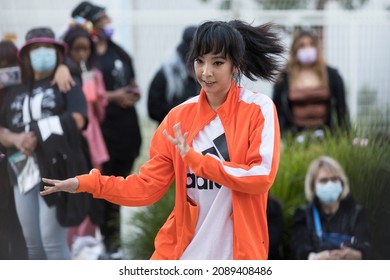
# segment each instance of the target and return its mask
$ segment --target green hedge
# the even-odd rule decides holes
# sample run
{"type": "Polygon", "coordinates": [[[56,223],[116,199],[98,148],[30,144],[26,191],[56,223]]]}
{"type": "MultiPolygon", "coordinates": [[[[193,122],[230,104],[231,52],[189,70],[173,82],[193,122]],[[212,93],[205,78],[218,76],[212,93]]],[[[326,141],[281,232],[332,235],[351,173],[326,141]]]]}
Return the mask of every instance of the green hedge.
{"type": "Polygon", "coordinates": [[[370,137],[361,139],[344,134],[334,137],[327,136],[321,140],[313,139],[307,134],[303,143],[298,143],[295,138],[288,136],[284,139],[281,154],[280,166],[271,193],[280,198],[283,203],[285,224],[284,231],[283,250],[285,259],[291,259],[289,244],[292,215],[299,205],[306,203],[304,195],[304,180],[308,166],[312,160],[321,155],[328,155],[338,160],[344,168],[350,183],[351,192],[355,199],[368,210],[371,223],[371,229],[373,237],[374,258],[378,259],[389,258],[389,240],[390,236],[385,223],[390,217],[390,194],[389,190],[390,176],[390,151],[388,139],[382,138],[375,134],[370,137]]]}
{"type": "Polygon", "coordinates": [[[124,244],[125,250],[129,256],[130,259],[143,260],[150,258],[154,250],[154,240],[158,231],[166,220],[173,208],[175,194],[174,183],[163,198],[156,203],[150,206],[142,208],[141,210],[134,213],[131,217],[128,223],[136,229],[128,234],[127,238],[125,238],[124,244]]]}

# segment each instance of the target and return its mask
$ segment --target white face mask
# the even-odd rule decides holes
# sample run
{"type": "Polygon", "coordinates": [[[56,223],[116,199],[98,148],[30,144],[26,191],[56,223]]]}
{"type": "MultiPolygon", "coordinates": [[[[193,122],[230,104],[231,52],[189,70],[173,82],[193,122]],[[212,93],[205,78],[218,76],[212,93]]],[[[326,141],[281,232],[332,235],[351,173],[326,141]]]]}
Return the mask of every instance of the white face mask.
{"type": "Polygon", "coordinates": [[[317,183],[316,186],[316,192],[315,190],[316,195],[319,199],[319,200],[325,204],[332,204],[337,201],[341,194],[343,189],[342,185],[340,180],[334,181],[329,180],[328,182],[324,183],[317,183]]]}
{"type": "Polygon", "coordinates": [[[308,65],[314,63],[317,59],[317,49],[313,47],[304,47],[306,48],[302,48],[297,51],[297,59],[301,64],[308,65]]]}

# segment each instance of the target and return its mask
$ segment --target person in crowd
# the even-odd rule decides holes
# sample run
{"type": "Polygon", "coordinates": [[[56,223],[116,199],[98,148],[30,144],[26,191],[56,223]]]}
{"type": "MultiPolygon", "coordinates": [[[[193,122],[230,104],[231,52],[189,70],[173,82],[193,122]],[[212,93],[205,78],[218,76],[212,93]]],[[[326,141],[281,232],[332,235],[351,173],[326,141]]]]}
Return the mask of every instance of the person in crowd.
{"type": "Polygon", "coordinates": [[[318,137],[322,137],[328,128],[331,132],[337,132],[338,129],[349,129],[350,122],[346,100],[344,84],[343,80],[338,71],[327,64],[323,55],[319,39],[314,32],[304,31],[298,31],[295,35],[290,50],[290,56],[285,68],[280,74],[273,88],[273,100],[277,108],[282,135],[289,133],[297,135],[303,131],[313,131],[318,137]]]}
{"type": "Polygon", "coordinates": [[[83,91],[86,97],[88,113],[88,127],[82,132],[88,141],[89,152],[91,159],[91,164],[93,168],[102,169],[103,164],[109,160],[109,154],[101,131],[100,124],[105,119],[105,108],[108,103],[102,72],[95,67],[95,63],[93,59],[95,52],[95,48],[89,31],[79,24],[74,24],[68,29],[63,38],[64,42],[69,46],[69,53],[65,60],[71,71],[80,77],[82,81],[83,91]]]}
{"type": "Polygon", "coordinates": [[[298,208],[293,216],[292,233],[292,250],[293,256],[297,259],[303,259],[314,260],[327,259],[338,260],[369,259],[371,254],[370,235],[370,228],[368,215],[364,208],[356,202],[350,192],[349,182],[345,173],[338,161],[331,157],[327,156],[320,156],[311,162],[306,175],[305,182],[305,194],[308,201],[308,204],[298,208]]]}
{"type": "Polygon", "coordinates": [[[163,64],[154,76],[149,89],[147,106],[149,117],[160,124],[169,111],[174,107],[190,98],[199,94],[200,86],[195,78],[191,64],[187,63],[187,57],[191,42],[196,31],[196,26],[187,26],[184,30],[180,44],[176,47],[174,51],[163,64]]]}
{"type": "Polygon", "coordinates": [[[273,195],[269,194],[268,198],[267,207],[267,217],[269,237],[269,251],[268,260],[275,260],[282,259],[283,255],[283,229],[284,225],[283,218],[283,210],[281,201],[277,197],[273,195]]]}
{"type": "MultiPolygon", "coordinates": [[[[100,70],[95,67],[93,59],[95,50],[90,31],[86,28],[87,24],[75,21],[66,32],[63,38],[64,42],[69,46],[69,52],[65,59],[66,63],[74,74],[79,75],[82,81],[82,87],[87,102],[88,122],[88,127],[82,132],[87,141],[88,157],[90,160],[90,169],[95,168],[102,170],[103,164],[109,160],[109,155],[101,130],[100,125],[105,116],[105,108],[108,102],[108,99],[105,92],[105,87],[103,77],[100,70]]],[[[105,200],[95,199],[91,203],[91,209],[89,214],[80,225],[70,228],[68,234],[68,243],[71,247],[77,237],[88,236],[96,237],[97,226],[103,223],[104,208],[105,200]]]]}
{"type": "Polygon", "coordinates": [[[38,194],[42,187],[41,176],[52,176],[65,178],[71,175],[87,170],[80,143],[80,132],[87,124],[86,102],[81,88],[80,81],[73,77],[75,83],[66,94],[61,93],[57,85],[53,85],[52,80],[57,67],[63,63],[64,54],[66,50],[66,44],[56,40],[53,32],[50,28],[38,27],[27,32],[25,43],[18,53],[22,73],[23,81],[20,85],[8,88],[4,94],[0,114],[0,125],[2,129],[0,135],[0,141],[6,149],[8,165],[7,169],[14,195],[17,213],[26,243],[29,259],[69,259],[70,255],[66,240],[68,216],[74,217],[78,209],[72,208],[73,212],[69,212],[66,208],[67,204],[63,195],[44,198],[38,194]]]}
{"type": "Polygon", "coordinates": [[[240,20],[226,21],[206,21],[197,28],[188,60],[193,63],[194,71],[201,88],[200,94],[173,108],[155,131],[150,148],[150,158],[140,169],[139,174],[133,174],[126,177],[104,176],[96,169],[87,174],[63,180],[52,178],[42,178],[46,185],[41,194],[46,197],[56,192],[88,192],[117,204],[131,206],[141,206],[153,204],[164,195],[175,179],[175,202],[174,209],[156,236],[155,250],[150,259],[267,259],[269,243],[266,208],[269,191],[274,181],[278,169],[280,153],[280,136],[276,109],[271,99],[264,94],[252,92],[238,85],[241,75],[254,79],[272,80],[279,68],[279,60],[284,50],[281,40],[273,30],[273,24],[254,26],[240,20]]]}
{"type": "MultiPolygon", "coordinates": [[[[0,173],[0,187],[2,192],[0,207],[0,259],[28,259],[26,244],[23,235],[19,220],[17,216],[13,190],[9,182],[7,159],[5,152],[5,147],[2,147],[0,142],[0,173]]],[[[12,41],[6,40],[0,41],[0,108],[5,91],[8,87],[15,86],[22,82],[22,75],[18,58],[18,48],[12,41]]],[[[66,94],[75,83],[66,65],[60,64],[57,68],[52,83],[57,85],[61,92],[66,94]]],[[[0,127],[0,133],[3,133],[3,128],[0,127]]]]}
{"type": "MultiPolygon", "coordinates": [[[[5,153],[5,147],[2,146],[0,140],[0,226],[0,260],[15,259],[27,259],[27,250],[20,223],[17,216],[13,190],[10,185],[7,170],[7,159],[5,153]]],[[[16,45],[11,41],[0,41],[0,107],[2,104],[6,88],[21,82],[21,76],[19,64],[17,58],[17,54],[18,50],[16,45]]]]}
{"type": "MultiPolygon", "coordinates": [[[[109,101],[106,107],[106,113],[105,118],[101,125],[102,132],[108,149],[110,159],[102,165],[102,174],[109,175],[121,176],[125,177],[131,173],[133,168],[134,163],[139,154],[142,140],[137,111],[135,106],[140,98],[140,90],[137,84],[132,59],[121,47],[112,40],[112,36],[114,30],[111,24],[111,20],[104,8],[93,4],[87,1],[84,1],[75,7],[72,13],[72,17],[78,16],[92,22],[94,30],[94,38],[96,50],[96,55],[92,58],[96,62],[96,66],[103,74],[104,81],[106,88],[106,93],[109,101]]],[[[117,253],[120,249],[120,207],[110,202],[106,201],[105,212],[105,222],[101,225],[101,230],[108,253],[117,253]]]]}

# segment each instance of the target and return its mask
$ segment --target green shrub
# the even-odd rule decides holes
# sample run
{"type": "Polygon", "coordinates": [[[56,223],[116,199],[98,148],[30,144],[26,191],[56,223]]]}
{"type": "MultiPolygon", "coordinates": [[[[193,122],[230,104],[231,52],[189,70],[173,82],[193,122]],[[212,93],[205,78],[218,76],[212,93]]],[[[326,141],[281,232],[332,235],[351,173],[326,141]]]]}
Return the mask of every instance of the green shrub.
{"type": "Polygon", "coordinates": [[[284,223],[283,256],[286,260],[292,258],[289,246],[290,242],[290,232],[293,213],[298,206],[306,203],[304,195],[304,181],[307,169],[311,161],[321,155],[328,155],[338,160],[345,170],[350,183],[351,193],[357,201],[367,209],[371,222],[371,227],[374,255],[375,259],[382,259],[389,255],[389,250],[385,250],[384,244],[388,244],[389,233],[385,226],[384,220],[390,217],[390,193],[387,186],[390,181],[390,150],[388,140],[378,137],[374,134],[368,138],[368,145],[360,144],[360,139],[356,139],[351,135],[342,133],[338,136],[332,137],[326,134],[323,140],[311,139],[309,133],[305,135],[305,141],[299,143],[291,136],[286,136],[283,140],[280,163],[278,173],[270,192],[279,198],[283,203],[284,223]]]}
{"type": "Polygon", "coordinates": [[[141,260],[150,258],[154,251],[154,240],[158,231],[166,220],[169,214],[173,210],[175,192],[173,184],[163,198],[154,204],[141,209],[133,214],[130,219],[129,223],[135,230],[128,234],[124,245],[131,259],[136,259],[141,260]]]}

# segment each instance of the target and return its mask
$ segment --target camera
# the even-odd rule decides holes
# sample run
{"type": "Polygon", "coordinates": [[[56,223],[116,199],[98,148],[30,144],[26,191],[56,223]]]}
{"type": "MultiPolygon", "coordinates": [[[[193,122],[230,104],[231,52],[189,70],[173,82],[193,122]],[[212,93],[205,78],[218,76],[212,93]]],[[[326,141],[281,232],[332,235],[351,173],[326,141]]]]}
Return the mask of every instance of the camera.
{"type": "Polygon", "coordinates": [[[4,87],[21,83],[21,71],[19,66],[14,66],[12,67],[0,68],[0,87],[4,87]]]}

